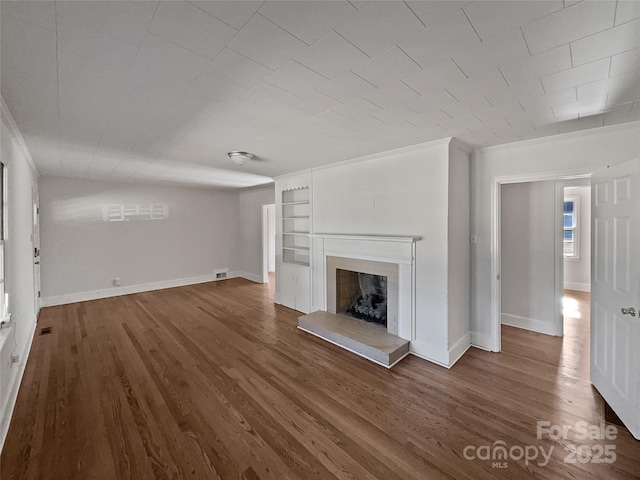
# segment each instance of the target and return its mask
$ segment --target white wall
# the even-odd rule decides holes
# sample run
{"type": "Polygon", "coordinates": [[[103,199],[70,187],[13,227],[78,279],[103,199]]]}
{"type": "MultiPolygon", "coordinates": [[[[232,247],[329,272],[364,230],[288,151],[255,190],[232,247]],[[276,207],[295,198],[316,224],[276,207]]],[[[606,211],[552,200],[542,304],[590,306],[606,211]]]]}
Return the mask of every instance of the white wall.
{"type": "Polygon", "coordinates": [[[8,110],[2,99],[2,114],[0,160],[7,166],[8,182],[8,201],[5,261],[5,291],[9,293],[12,322],[11,328],[0,330],[0,450],[4,441],[30,346],[36,323],[37,310],[34,289],[32,227],[32,191],[37,189],[37,174],[32,164],[29,154],[8,110]],[[12,365],[10,361],[10,355],[19,355],[19,362],[12,365]]]}
{"type": "Polygon", "coordinates": [[[591,236],[591,186],[576,186],[574,187],[565,187],[564,192],[565,196],[579,197],[579,213],[578,224],[580,251],[579,259],[564,259],[564,288],[567,289],[590,292],[591,272],[590,268],[591,236]]]}
{"type": "Polygon", "coordinates": [[[258,282],[262,282],[263,264],[262,225],[263,205],[275,204],[275,187],[273,183],[268,186],[243,190],[239,194],[239,234],[234,265],[237,274],[258,282]]]}
{"type": "Polygon", "coordinates": [[[422,236],[416,244],[416,329],[411,351],[442,364],[450,365],[450,348],[468,334],[469,273],[468,253],[469,249],[468,222],[469,153],[457,152],[450,157],[448,140],[425,145],[419,148],[411,147],[369,157],[361,161],[346,162],[313,169],[313,228],[315,233],[422,236]],[[455,258],[460,268],[455,267],[455,258]]]}
{"type": "Polygon", "coordinates": [[[470,305],[471,299],[470,282],[470,171],[469,152],[461,148],[453,141],[450,145],[449,179],[448,246],[448,262],[449,266],[448,285],[449,298],[448,300],[449,318],[448,348],[453,351],[453,356],[457,358],[470,343],[470,305]]]}
{"type": "Polygon", "coordinates": [[[485,348],[491,348],[491,289],[497,280],[492,277],[491,235],[492,229],[492,189],[496,179],[511,176],[547,177],[564,176],[569,172],[577,173],[590,173],[609,164],[617,164],[637,157],[640,150],[640,123],[634,122],[618,126],[590,130],[477,150],[472,161],[472,233],[477,234],[477,244],[472,247],[472,343],[485,348]]]}
{"type": "Polygon", "coordinates": [[[238,192],[179,187],[142,185],[43,176],[40,180],[42,292],[43,304],[64,303],[163,287],[212,280],[216,269],[231,268],[239,234],[238,211],[238,192]],[[168,218],[154,220],[104,221],[104,212],[110,206],[147,206],[152,204],[167,206],[168,218]],[[116,277],[121,278],[121,287],[115,287],[113,282],[116,277]]]}
{"type": "Polygon", "coordinates": [[[501,185],[501,276],[502,280],[501,311],[501,323],[548,334],[556,334],[555,309],[556,295],[555,284],[556,226],[558,210],[555,199],[556,181],[542,181],[501,185]]]}

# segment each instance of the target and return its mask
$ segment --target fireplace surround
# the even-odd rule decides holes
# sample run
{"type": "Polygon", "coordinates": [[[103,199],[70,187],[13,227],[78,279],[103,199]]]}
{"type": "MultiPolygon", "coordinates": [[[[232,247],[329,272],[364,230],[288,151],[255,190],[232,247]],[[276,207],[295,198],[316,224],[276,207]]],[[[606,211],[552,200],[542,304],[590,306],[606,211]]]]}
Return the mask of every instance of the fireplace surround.
{"type": "Polygon", "coordinates": [[[313,245],[313,268],[312,311],[318,310],[337,314],[337,270],[345,270],[383,276],[387,278],[387,332],[409,341],[413,340],[415,328],[415,243],[420,237],[407,236],[343,235],[331,234],[311,234],[313,245]]]}

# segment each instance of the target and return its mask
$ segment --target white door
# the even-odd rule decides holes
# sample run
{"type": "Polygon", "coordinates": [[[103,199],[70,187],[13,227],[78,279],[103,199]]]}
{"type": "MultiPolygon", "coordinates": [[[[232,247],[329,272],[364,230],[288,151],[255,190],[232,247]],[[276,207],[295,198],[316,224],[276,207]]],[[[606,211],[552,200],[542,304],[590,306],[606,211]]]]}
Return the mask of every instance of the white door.
{"type": "Polygon", "coordinates": [[[591,381],[636,439],[640,439],[640,356],[638,352],[640,345],[640,321],[638,314],[640,303],[639,287],[640,279],[640,183],[640,158],[594,174],[592,181],[592,283],[591,306],[591,381]]]}

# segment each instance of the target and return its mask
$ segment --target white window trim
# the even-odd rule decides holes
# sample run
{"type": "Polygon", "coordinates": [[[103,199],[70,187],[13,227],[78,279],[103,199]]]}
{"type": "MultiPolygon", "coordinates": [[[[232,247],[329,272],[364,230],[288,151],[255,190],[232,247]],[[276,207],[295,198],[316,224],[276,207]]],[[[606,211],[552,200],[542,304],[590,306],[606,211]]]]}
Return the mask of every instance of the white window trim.
{"type": "MultiPolygon", "coordinates": [[[[573,261],[581,261],[580,236],[580,216],[581,212],[580,205],[580,196],[564,196],[564,202],[571,201],[574,203],[574,225],[573,229],[574,233],[574,253],[572,256],[568,256],[564,255],[564,260],[573,261]]],[[[564,241],[564,229],[565,231],[564,222],[564,207],[563,210],[563,243],[564,241]]]]}

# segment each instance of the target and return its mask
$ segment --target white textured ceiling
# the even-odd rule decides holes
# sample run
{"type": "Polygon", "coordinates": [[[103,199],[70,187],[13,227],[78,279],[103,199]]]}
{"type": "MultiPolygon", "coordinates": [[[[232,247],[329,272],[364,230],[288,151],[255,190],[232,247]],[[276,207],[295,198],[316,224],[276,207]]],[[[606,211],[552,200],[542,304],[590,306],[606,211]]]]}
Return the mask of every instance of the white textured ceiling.
{"type": "Polygon", "coordinates": [[[453,135],[472,146],[485,146],[632,121],[640,119],[640,1],[265,1],[136,1],[12,2],[1,1],[1,92],[42,174],[101,179],[245,186],[269,182],[267,177],[453,135]],[[238,168],[225,155],[231,150],[247,150],[260,158],[238,168]]]}

